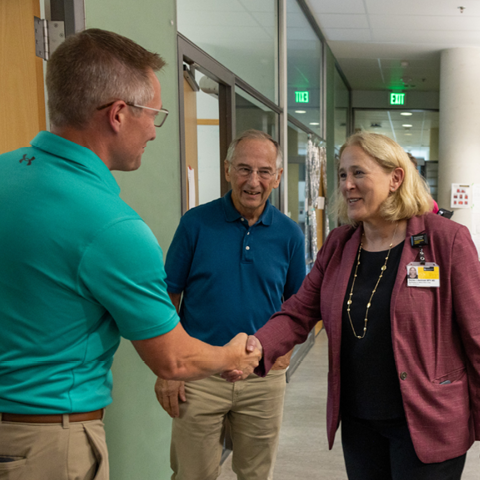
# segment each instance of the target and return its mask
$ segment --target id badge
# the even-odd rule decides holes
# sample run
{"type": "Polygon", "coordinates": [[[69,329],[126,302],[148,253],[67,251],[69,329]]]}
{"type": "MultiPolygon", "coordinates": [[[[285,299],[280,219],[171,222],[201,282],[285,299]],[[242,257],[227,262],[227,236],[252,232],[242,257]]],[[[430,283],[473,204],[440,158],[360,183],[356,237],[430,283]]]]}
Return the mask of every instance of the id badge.
{"type": "Polygon", "coordinates": [[[410,287],[440,287],[440,267],[436,264],[432,262],[427,262],[423,265],[419,262],[413,262],[407,265],[407,285],[410,287]]]}

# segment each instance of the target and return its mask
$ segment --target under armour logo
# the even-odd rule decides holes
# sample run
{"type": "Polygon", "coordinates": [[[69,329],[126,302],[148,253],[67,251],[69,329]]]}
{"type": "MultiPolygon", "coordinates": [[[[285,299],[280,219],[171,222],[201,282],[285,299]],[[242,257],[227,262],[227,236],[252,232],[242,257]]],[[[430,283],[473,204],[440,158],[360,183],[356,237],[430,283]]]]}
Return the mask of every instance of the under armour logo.
{"type": "Polygon", "coordinates": [[[29,162],[27,164],[27,166],[30,166],[32,161],[36,159],[34,158],[36,157],[26,158],[26,154],[24,154],[22,159],[20,159],[19,163],[21,163],[25,161],[25,162],[29,162]]]}

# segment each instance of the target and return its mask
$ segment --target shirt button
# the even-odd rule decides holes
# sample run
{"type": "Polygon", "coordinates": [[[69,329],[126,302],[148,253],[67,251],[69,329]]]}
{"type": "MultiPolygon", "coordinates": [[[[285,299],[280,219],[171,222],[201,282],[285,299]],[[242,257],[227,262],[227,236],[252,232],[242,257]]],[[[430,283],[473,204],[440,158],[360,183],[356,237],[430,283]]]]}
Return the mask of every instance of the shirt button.
{"type": "Polygon", "coordinates": [[[247,235],[250,235],[250,232],[247,232],[247,235]]]}
{"type": "Polygon", "coordinates": [[[242,223],[244,221],[246,220],[243,218],[241,218],[242,223]]]}
{"type": "Polygon", "coordinates": [[[250,250],[250,247],[248,246],[246,246],[246,250],[250,250]]]}
{"type": "Polygon", "coordinates": [[[401,372],[400,377],[401,380],[405,380],[407,377],[408,376],[406,372],[401,372]]]}

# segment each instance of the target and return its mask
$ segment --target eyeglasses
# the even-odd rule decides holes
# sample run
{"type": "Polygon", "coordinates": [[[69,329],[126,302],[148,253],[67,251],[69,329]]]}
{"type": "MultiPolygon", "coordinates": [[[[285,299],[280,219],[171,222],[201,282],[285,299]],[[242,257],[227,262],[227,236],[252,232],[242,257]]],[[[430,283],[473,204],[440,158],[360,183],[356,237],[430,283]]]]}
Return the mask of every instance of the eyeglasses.
{"type": "Polygon", "coordinates": [[[248,167],[238,167],[234,165],[231,165],[237,172],[239,176],[244,177],[249,177],[255,172],[261,179],[265,180],[269,180],[277,173],[276,169],[273,173],[271,170],[262,169],[258,170],[254,170],[248,167]]]}
{"type": "MultiPolygon", "coordinates": [[[[154,119],[154,126],[158,128],[162,127],[168,117],[169,111],[165,109],[157,109],[149,107],[139,105],[128,102],[124,102],[131,107],[145,109],[157,112],[154,119]]],[[[115,103],[115,100],[109,103],[96,108],[100,110],[107,108],[115,103]]]]}

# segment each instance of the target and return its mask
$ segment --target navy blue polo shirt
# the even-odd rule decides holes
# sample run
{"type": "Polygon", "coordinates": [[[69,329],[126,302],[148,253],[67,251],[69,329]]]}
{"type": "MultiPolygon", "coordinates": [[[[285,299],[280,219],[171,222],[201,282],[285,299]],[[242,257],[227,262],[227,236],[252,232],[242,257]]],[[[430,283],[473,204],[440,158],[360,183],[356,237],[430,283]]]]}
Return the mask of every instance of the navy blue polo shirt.
{"type": "Polygon", "coordinates": [[[180,314],[182,325],[191,336],[214,345],[224,345],[240,332],[253,334],[268,321],[271,315],[280,309],[283,298],[287,299],[297,291],[305,276],[304,236],[297,224],[273,206],[267,201],[262,215],[252,227],[234,207],[229,192],[226,196],[188,211],[182,218],[167,255],[165,268],[167,273],[167,290],[173,293],[184,293],[180,314]]]}

